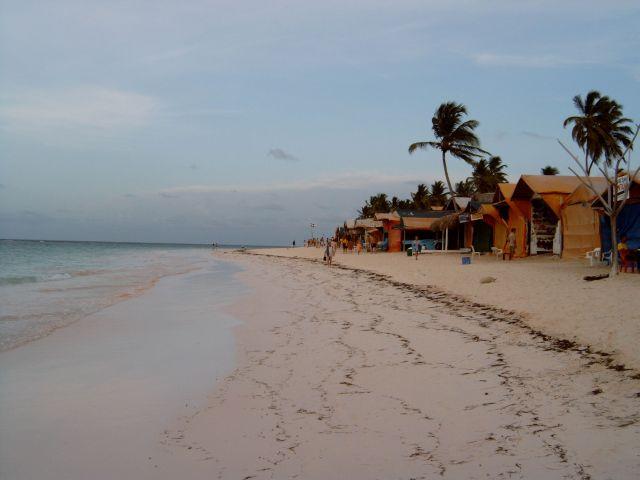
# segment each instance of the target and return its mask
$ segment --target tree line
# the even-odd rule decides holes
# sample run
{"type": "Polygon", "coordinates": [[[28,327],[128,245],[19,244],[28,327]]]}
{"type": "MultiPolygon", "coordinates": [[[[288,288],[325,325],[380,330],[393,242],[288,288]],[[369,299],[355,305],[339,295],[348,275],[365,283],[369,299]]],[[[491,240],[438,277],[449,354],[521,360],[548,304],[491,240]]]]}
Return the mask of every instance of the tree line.
{"type": "MultiPolygon", "coordinates": [[[[494,192],[498,183],[506,182],[506,166],[499,156],[495,156],[481,148],[479,139],[475,132],[480,122],[467,118],[467,109],[464,104],[449,101],[441,104],[432,116],[431,127],[435,140],[414,142],[407,148],[411,155],[417,150],[435,149],[440,151],[446,184],[439,180],[430,185],[419,184],[409,199],[388,198],[387,194],[379,193],[370,197],[358,212],[360,218],[370,217],[376,214],[401,209],[427,210],[445,206],[448,198],[456,196],[470,197],[477,193],[494,192]],[[465,180],[452,184],[448,172],[447,155],[464,161],[473,168],[472,175],[465,180]]],[[[567,117],[563,123],[564,127],[572,126],[571,136],[584,154],[582,170],[588,177],[596,165],[602,172],[601,162],[610,167],[615,159],[620,159],[632,146],[632,120],[623,116],[621,105],[616,101],[595,91],[591,91],[583,98],[577,94],[572,100],[579,114],[567,117]]],[[[541,169],[543,175],[557,175],[557,167],[547,166],[541,169]]],[[[454,209],[459,208],[454,201],[454,209]]]]}

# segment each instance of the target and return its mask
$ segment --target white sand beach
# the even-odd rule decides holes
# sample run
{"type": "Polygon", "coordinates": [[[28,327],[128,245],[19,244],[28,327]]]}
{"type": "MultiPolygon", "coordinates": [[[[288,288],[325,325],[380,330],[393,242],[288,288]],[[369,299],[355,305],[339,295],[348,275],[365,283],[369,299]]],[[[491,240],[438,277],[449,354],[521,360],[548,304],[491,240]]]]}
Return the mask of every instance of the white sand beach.
{"type": "MultiPolygon", "coordinates": [[[[384,275],[396,281],[422,287],[430,287],[459,296],[472,301],[518,312],[528,326],[545,334],[572,341],[613,354],[616,362],[640,370],[640,351],[637,347],[640,340],[640,301],[637,296],[640,289],[640,274],[621,274],[615,280],[608,279],[589,282],[583,280],[584,276],[608,273],[608,267],[590,267],[587,260],[562,260],[550,256],[530,257],[509,262],[496,259],[493,255],[474,256],[471,265],[461,265],[460,254],[422,254],[417,261],[403,253],[345,254],[338,252],[334,263],[351,268],[362,269],[384,275]],[[495,278],[495,282],[484,284],[479,281],[488,276],[495,278]]],[[[255,250],[254,254],[273,255],[322,261],[322,250],[317,248],[255,250]]]]}

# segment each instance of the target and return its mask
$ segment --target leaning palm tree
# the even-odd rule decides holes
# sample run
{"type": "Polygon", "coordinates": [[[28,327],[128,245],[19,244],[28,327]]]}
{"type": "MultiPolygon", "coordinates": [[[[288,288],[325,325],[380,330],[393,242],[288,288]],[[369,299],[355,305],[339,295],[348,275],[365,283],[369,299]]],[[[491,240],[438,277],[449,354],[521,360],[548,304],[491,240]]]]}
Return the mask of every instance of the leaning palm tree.
{"type": "MultiPolygon", "coordinates": [[[[417,149],[424,149],[435,148],[441,151],[444,172],[449,192],[455,195],[449,175],[446,160],[446,154],[450,153],[454,157],[461,159],[473,166],[476,160],[484,151],[479,148],[480,142],[474,131],[480,123],[475,120],[462,121],[467,112],[466,107],[462,104],[458,104],[454,102],[447,102],[440,105],[432,117],[432,129],[437,141],[425,141],[413,143],[409,147],[409,154],[413,153],[417,149]]],[[[456,211],[459,206],[455,205],[456,211]]]]}
{"type": "Polygon", "coordinates": [[[544,167],[541,170],[541,174],[544,175],[557,175],[559,174],[559,170],[555,167],[549,165],[544,167]]]}
{"type": "Polygon", "coordinates": [[[630,119],[623,117],[622,108],[618,103],[607,96],[603,96],[597,91],[589,91],[584,99],[578,94],[573,99],[574,104],[581,115],[567,117],[563,123],[564,127],[573,124],[571,135],[574,140],[584,152],[584,169],[588,176],[594,164],[598,164],[603,156],[608,165],[612,158],[621,156],[624,149],[630,145],[633,131],[629,125],[630,119]]]}

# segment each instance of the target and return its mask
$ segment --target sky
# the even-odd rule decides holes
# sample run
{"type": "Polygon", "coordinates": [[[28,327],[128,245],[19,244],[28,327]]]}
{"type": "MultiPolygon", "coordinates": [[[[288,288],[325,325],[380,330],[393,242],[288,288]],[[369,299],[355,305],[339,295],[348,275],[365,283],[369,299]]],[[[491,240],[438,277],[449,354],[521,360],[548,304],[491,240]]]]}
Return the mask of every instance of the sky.
{"type": "MultiPolygon", "coordinates": [[[[566,175],[571,161],[555,139],[574,146],[562,120],[575,112],[572,97],[596,89],[622,103],[626,116],[640,120],[640,1],[492,1],[450,0],[184,1],[0,0],[0,238],[206,243],[286,244],[309,236],[309,223],[317,223],[316,233],[327,235],[346,219],[354,217],[366,198],[379,192],[406,198],[416,185],[444,179],[438,151],[421,151],[408,155],[410,143],[433,139],[430,118],[443,101],[462,102],[480,125],[477,131],[484,149],[502,158],[513,182],[523,173],[536,174],[544,165],[553,165],[566,175]]],[[[449,162],[453,181],[469,177],[472,168],[453,157],[449,162]]]]}

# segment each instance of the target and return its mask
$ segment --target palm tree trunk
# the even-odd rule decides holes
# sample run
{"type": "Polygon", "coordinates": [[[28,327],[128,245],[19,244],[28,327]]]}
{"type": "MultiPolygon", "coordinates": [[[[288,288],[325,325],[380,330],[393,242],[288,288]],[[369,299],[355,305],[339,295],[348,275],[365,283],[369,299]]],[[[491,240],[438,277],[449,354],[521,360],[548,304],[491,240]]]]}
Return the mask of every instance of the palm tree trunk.
{"type": "Polygon", "coordinates": [[[589,164],[588,157],[588,152],[589,151],[585,152],[585,171],[587,176],[590,176],[591,165],[589,164]]]}
{"type": "Polygon", "coordinates": [[[442,152],[442,158],[445,176],[446,180],[453,202],[454,206],[454,210],[457,212],[459,208],[454,198],[455,198],[455,194],[449,177],[448,170],[446,162],[446,152],[444,149],[442,152]]]}

